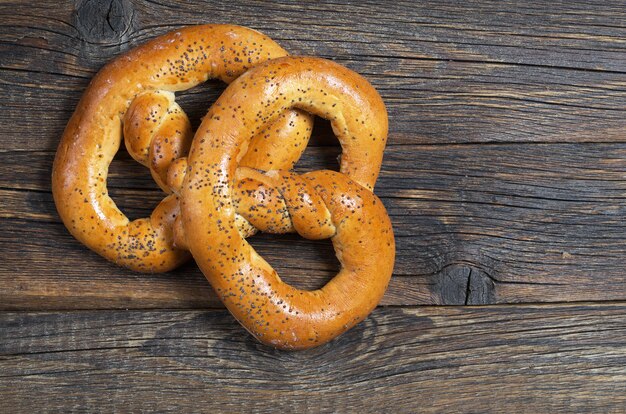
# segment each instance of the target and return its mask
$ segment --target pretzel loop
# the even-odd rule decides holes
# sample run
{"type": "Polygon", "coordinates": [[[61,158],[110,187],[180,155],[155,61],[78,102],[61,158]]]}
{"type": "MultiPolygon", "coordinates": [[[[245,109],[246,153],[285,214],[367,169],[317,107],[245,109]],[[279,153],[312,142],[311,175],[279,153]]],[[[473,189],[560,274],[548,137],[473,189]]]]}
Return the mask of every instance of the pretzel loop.
{"type": "MultiPolygon", "coordinates": [[[[193,136],[191,124],[187,116],[175,101],[174,93],[157,90],[140,94],[132,101],[125,115],[123,123],[124,139],[128,153],[139,163],[149,168],[155,181],[163,191],[169,194],[179,189],[186,170],[186,158],[193,136]]],[[[312,130],[313,117],[306,113],[297,109],[284,111],[277,119],[251,139],[246,155],[240,160],[240,165],[262,170],[277,168],[288,170],[294,166],[305,149],[312,130]],[[288,147],[283,144],[288,140],[292,143],[288,147]]],[[[256,233],[258,229],[238,215],[237,220],[240,231],[248,237],[256,233]]],[[[187,250],[181,238],[175,237],[171,245],[176,248],[187,250]]],[[[166,224],[170,233],[171,221],[166,224]]],[[[172,214],[177,215],[179,210],[172,210],[172,214]]]]}
{"type": "MultiPolygon", "coordinates": [[[[158,272],[173,269],[190,257],[189,253],[174,246],[173,232],[174,220],[179,214],[178,197],[173,194],[165,198],[149,217],[131,221],[121,212],[108,194],[106,183],[109,165],[120,145],[123,125],[126,146],[132,157],[149,168],[156,182],[167,193],[172,192],[168,183],[169,171],[177,157],[185,155],[191,142],[192,134],[188,118],[174,99],[174,92],[188,89],[210,78],[218,78],[228,83],[254,65],[287,54],[280,46],[259,32],[241,27],[226,25],[208,25],[187,28],[161,36],[115,59],[96,75],[78,105],[64,132],[55,159],[52,176],[52,191],[57,209],[65,225],[78,240],[111,261],[137,271],[158,272]]],[[[244,162],[251,167],[266,168],[272,163],[278,168],[291,168],[300,156],[312,130],[312,117],[298,111],[288,111],[276,117],[276,123],[268,125],[252,142],[250,156],[244,162]],[[277,143],[293,135],[293,148],[284,148],[273,161],[253,154],[276,152],[277,143]]]]}

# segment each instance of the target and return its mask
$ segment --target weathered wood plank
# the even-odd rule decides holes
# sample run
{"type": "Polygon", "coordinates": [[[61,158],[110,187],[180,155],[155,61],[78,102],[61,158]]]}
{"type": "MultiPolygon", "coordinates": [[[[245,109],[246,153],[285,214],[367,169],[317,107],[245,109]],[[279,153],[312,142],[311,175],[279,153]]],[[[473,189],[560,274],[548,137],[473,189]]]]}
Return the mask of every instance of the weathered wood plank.
{"type": "MultiPolygon", "coordinates": [[[[164,275],[137,274],[111,265],[76,242],[59,222],[49,190],[51,162],[60,135],[89,79],[107,60],[148,39],[182,25],[209,22],[242,24],[265,32],[294,53],[331,58],[367,76],[384,97],[390,113],[390,144],[377,190],[393,219],[399,245],[396,271],[383,305],[394,305],[626,300],[626,8],[622,1],[516,2],[394,1],[393,8],[384,2],[311,1],[267,3],[234,1],[81,0],[0,3],[0,92],[3,96],[0,123],[0,311],[0,412],[145,411],[273,412],[278,411],[453,412],[622,412],[626,402],[626,303],[465,307],[378,308],[366,322],[324,347],[301,353],[281,353],[258,345],[224,310],[190,311],[221,306],[194,264],[164,275]],[[10,310],[75,309],[69,312],[6,312],[10,310]],[[180,308],[184,310],[128,311],[122,309],[180,308]]],[[[251,241],[288,282],[309,290],[321,286],[338,269],[329,243],[262,235],[251,241]]],[[[145,171],[122,153],[109,178],[112,195],[132,217],[142,217],[161,196],[145,171]]],[[[299,166],[303,170],[335,165],[336,149],[327,124],[319,123],[311,147],[299,166]]],[[[211,81],[178,97],[195,124],[225,86],[211,81]]]]}
{"type": "MultiPolygon", "coordinates": [[[[553,13],[544,13],[537,4],[458,5],[399,2],[393,11],[381,4],[352,5],[311,2],[308,13],[299,13],[302,5],[276,4],[270,17],[260,4],[211,4],[213,21],[247,24],[267,32],[295,52],[335,58],[368,76],[388,101],[391,118],[391,143],[378,191],[390,210],[398,237],[398,264],[386,304],[523,302],[530,301],[624,299],[623,193],[624,146],[460,146],[430,147],[414,143],[487,142],[624,142],[626,95],[621,19],[624,9],[604,4],[592,7],[581,4],[554,5],[553,13]],[[300,20],[319,22],[302,33],[300,20]]],[[[121,1],[77,3],[76,7],[50,7],[45,3],[26,5],[4,3],[0,11],[9,24],[0,28],[3,38],[2,88],[6,110],[0,122],[1,217],[8,220],[2,230],[5,260],[4,307],[160,306],[195,307],[213,303],[205,283],[192,265],[178,272],[190,275],[189,286],[172,299],[172,279],[153,292],[143,286],[145,280],[103,262],[80,246],[59,226],[49,192],[50,161],[64,125],[90,77],[106,61],[129,47],[181,24],[203,23],[205,18],[195,12],[201,4],[184,5],[121,1]],[[102,283],[115,277],[120,286],[103,294],[94,282],[94,273],[102,283]],[[50,277],[49,262],[65,257],[50,277]],[[34,269],[43,269],[37,284],[29,277],[34,269]],[[136,286],[142,292],[129,299],[126,289],[136,286]],[[103,300],[76,299],[105,295],[103,300]],[[76,283],[70,287],[62,282],[69,278],[76,283]]],[[[309,288],[321,285],[337,266],[328,257],[329,247],[316,247],[289,236],[280,240],[263,236],[255,242],[283,274],[294,274],[293,282],[309,288]],[[279,243],[298,245],[299,262],[284,263],[279,243]],[[312,277],[305,268],[322,273],[312,277]]],[[[111,191],[133,218],[143,216],[160,196],[143,170],[124,160],[110,176],[111,191]]],[[[196,122],[223,87],[214,81],[183,96],[181,101],[196,122]]],[[[336,148],[312,149],[300,165],[305,169],[332,164],[336,148]]],[[[322,124],[312,145],[332,145],[327,125],[322,124]]]]}
{"type": "MultiPolygon", "coordinates": [[[[266,5],[236,2],[195,3],[110,0],[102,2],[81,1],[77,7],[70,3],[46,2],[0,5],[4,26],[0,27],[2,63],[0,67],[0,86],[5,110],[0,121],[0,150],[53,150],[69,117],[90,78],[108,60],[143,41],[184,24],[215,22],[243,24],[264,31],[295,54],[316,55],[334,59],[365,75],[379,89],[388,106],[391,119],[390,144],[489,142],[495,141],[518,142],[624,142],[626,125],[626,26],[626,7],[620,2],[550,4],[549,14],[542,3],[499,2],[494,4],[443,2],[394,2],[393,9],[380,2],[360,5],[325,2],[272,4],[270,13],[266,5]]],[[[188,94],[181,100],[196,122],[223,88],[218,82],[188,94]]]]}
{"type": "MultiPolygon", "coordinates": [[[[189,24],[204,24],[208,22],[250,25],[293,48],[324,56],[382,56],[386,58],[397,58],[403,54],[413,58],[491,62],[623,72],[626,60],[623,54],[624,16],[626,12],[621,1],[575,1],[551,4],[549,8],[540,0],[519,3],[514,1],[486,2],[423,1],[419,4],[409,1],[396,1],[392,7],[375,1],[367,1],[356,4],[344,1],[304,1],[297,4],[286,1],[274,2],[270,8],[262,2],[222,1],[207,2],[202,0],[169,2],[114,0],[99,2],[83,1],[54,3],[49,0],[36,3],[3,2],[0,12],[9,18],[8,23],[22,30],[13,32],[3,25],[8,40],[20,40],[24,46],[51,46],[48,37],[66,48],[48,47],[48,57],[73,56],[66,66],[57,66],[71,75],[81,75],[81,58],[97,55],[101,64],[121,49],[134,45],[164,31],[189,24]],[[25,38],[22,31],[28,30],[31,34],[47,36],[25,38]],[[82,42],[85,50],[75,50],[82,42]]],[[[15,64],[25,63],[26,56],[19,56],[15,64]]],[[[56,59],[48,59],[55,64],[61,63],[56,59]]]]}
{"type": "MultiPolygon", "coordinates": [[[[353,58],[337,61],[360,72],[372,82],[385,100],[391,121],[389,145],[483,142],[625,142],[626,74],[560,70],[551,68],[452,62],[400,60],[396,61],[374,58],[363,61],[353,58]]],[[[3,141],[0,148],[4,150],[51,150],[55,148],[65,126],[89,79],[82,79],[65,88],[67,81],[56,75],[29,72],[1,71],[0,76],[4,85],[6,114],[0,121],[0,134],[12,138],[3,141]]],[[[181,96],[179,100],[196,124],[224,87],[220,82],[211,82],[181,96]]]]}
{"type": "Polygon", "coordinates": [[[118,311],[43,313],[0,313],[0,412],[31,412],[118,411],[239,412],[388,412],[531,412],[622,412],[626,402],[626,304],[601,305],[552,306],[436,307],[378,309],[363,323],[325,346],[300,353],[278,352],[258,344],[224,311],[118,311]]]}
{"type": "MultiPolygon", "coordinates": [[[[400,146],[388,147],[377,192],[387,207],[395,227],[398,251],[394,276],[383,304],[391,305],[626,300],[626,220],[626,144],[500,144],[492,145],[400,146]]],[[[167,275],[142,276],[111,265],[74,240],[59,222],[49,189],[49,174],[53,152],[9,152],[0,155],[0,218],[4,219],[0,236],[0,307],[7,309],[95,308],[195,308],[219,305],[202,276],[192,264],[167,275]]],[[[288,281],[307,289],[321,286],[338,270],[330,243],[305,241],[294,235],[277,237],[265,235],[252,238],[253,244],[288,281]]],[[[162,196],[144,169],[126,156],[115,162],[109,182],[113,196],[131,217],[145,217],[162,196]]],[[[298,169],[306,170],[333,166],[338,149],[334,147],[309,147],[298,169]]]]}
{"type": "MultiPolygon", "coordinates": [[[[171,272],[162,274],[140,274],[115,266],[78,244],[60,223],[31,223],[7,219],[0,230],[0,248],[2,252],[0,271],[0,310],[13,309],[94,309],[115,308],[119,309],[148,308],[208,308],[223,307],[202,274],[193,262],[171,272]],[[22,233],[22,242],[19,247],[11,240],[11,233],[22,233]]],[[[279,236],[259,235],[249,240],[259,253],[275,268],[286,282],[303,289],[316,289],[321,287],[336,274],[339,268],[330,241],[306,241],[294,235],[279,236]]],[[[431,290],[431,280],[399,275],[393,280],[383,300],[382,305],[396,305],[422,303],[447,303],[448,288],[456,291],[457,286],[442,286],[436,291],[431,290]]],[[[463,284],[464,294],[466,281],[457,280],[463,284]]],[[[624,296],[618,291],[617,296],[624,296]]]]}

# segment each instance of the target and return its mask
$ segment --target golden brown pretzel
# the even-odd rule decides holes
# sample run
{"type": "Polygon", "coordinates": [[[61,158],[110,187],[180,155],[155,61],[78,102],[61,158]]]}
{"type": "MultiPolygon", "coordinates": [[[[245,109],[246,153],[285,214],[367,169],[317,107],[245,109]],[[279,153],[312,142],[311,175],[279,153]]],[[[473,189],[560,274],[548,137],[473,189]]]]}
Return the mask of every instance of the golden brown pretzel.
{"type": "Polygon", "coordinates": [[[95,251],[117,263],[140,271],[166,271],[189,257],[183,249],[190,247],[203,271],[230,310],[259,340],[278,347],[293,349],[309,348],[325,342],[362,320],[381,299],[391,274],[395,251],[392,228],[381,202],[371,192],[379,170],[387,133],[387,114],[378,94],[363,78],[331,62],[313,58],[279,59],[243,76],[210,110],[200,129],[189,164],[184,156],[191,143],[191,125],[181,108],[175,103],[173,92],[194,86],[212,76],[230,82],[250,66],[287,53],[261,34],[242,27],[219,25],[187,28],[161,37],[118,58],[97,74],[78,106],[62,138],[53,169],[53,192],[59,213],[72,234],[95,251]],[[343,270],[320,291],[302,292],[283,283],[270,266],[242,239],[258,229],[273,232],[296,231],[308,238],[332,237],[343,270]],[[121,141],[121,123],[128,152],[149,169],[162,190],[174,193],[164,199],[149,218],[129,222],[108,196],[106,186],[107,169],[121,141]],[[299,176],[275,169],[290,169],[304,150],[311,130],[311,117],[290,108],[301,108],[329,119],[343,147],[340,173],[322,171],[299,176]],[[185,214],[181,221],[178,194],[183,194],[185,214]]]}
{"type": "MultiPolygon", "coordinates": [[[[161,36],[115,59],[96,75],[79,103],[62,137],[53,167],[52,188],[57,209],[66,226],[76,238],[109,260],[138,271],[168,271],[189,257],[188,252],[173,247],[172,225],[179,211],[177,196],[171,194],[159,204],[150,217],[130,222],[108,195],[106,183],[108,167],[119,147],[123,119],[126,145],[132,157],[150,168],[157,183],[168,192],[167,175],[173,160],[186,153],[192,137],[189,120],[174,100],[173,92],[188,89],[210,78],[217,78],[229,82],[254,65],[269,59],[287,55],[280,46],[259,32],[241,27],[226,25],[208,25],[187,28],[161,36]]],[[[264,131],[259,131],[243,164],[257,168],[291,168],[306,145],[312,126],[312,117],[290,110],[282,115],[264,131]],[[277,143],[284,141],[285,136],[292,136],[293,148],[277,147],[277,143]],[[270,152],[276,156],[272,158],[256,156],[270,152]]]]}
{"type": "Polygon", "coordinates": [[[189,166],[180,189],[182,226],[184,242],[190,249],[196,261],[231,313],[261,342],[284,349],[305,349],[325,343],[365,318],[382,297],[392,272],[395,252],[392,228],[383,205],[371,191],[379,171],[387,135],[387,114],[381,98],[367,81],[348,69],[323,59],[286,57],[265,62],[248,71],[232,83],[212,107],[195,135],[188,160],[189,166]],[[270,216],[257,221],[271,229],[294,228],[306,237],[319,238],[331,236],[342,269],[337,276],[321,289],[314,291],[301,291],[282,282],[272,267],[256,253],[239,232],[236,223],[236,200],[242,193],[233,185],[237,180],[239,189],[253,198],[259,182],[267,188],[260,193],[280,193],[289,215],[290,225],[270,216]],[[300,177],[272,170],[265,175],[243,170],[236,176],[237,161],[251,136],[289,108],[300,108],[329,120],[343,148],[340,169],[353,179],[337,172],[317,171],[300,177]],[[257,184],[246,183],[246,179],[256,180],[257,184]]]}

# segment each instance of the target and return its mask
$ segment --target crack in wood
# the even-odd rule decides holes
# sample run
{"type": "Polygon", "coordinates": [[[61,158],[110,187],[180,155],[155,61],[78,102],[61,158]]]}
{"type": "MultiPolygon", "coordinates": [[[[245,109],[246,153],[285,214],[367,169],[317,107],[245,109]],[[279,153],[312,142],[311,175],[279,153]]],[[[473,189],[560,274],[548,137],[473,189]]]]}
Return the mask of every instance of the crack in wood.
{"type": "Polygon", "coordinates": [[[471,266],[469,269],[469,273],[467,279],[466,291],[465,298],[465,305],[468,305],[470,297],[472,291],[471,290],[472,270],[471,266]]]}

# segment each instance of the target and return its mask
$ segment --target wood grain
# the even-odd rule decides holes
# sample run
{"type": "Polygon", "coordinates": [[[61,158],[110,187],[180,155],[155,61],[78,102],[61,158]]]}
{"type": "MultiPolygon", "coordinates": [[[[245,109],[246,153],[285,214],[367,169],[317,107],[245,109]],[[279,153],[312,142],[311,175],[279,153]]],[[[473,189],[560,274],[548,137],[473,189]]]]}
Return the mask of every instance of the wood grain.
{"type": "MultiPolygon", "coordinates": [[[[398,251],[394,275],[384,305],[517,303],[526,302],[626,300],[625,256],[626,212],[626,144],[576,144],[524,145],[502,144],[494,145],[416,146],[391,147],[386,151],[384,167],[376,190],[388,209],[394,225],[398,251]]],[[[194,308],[220,305],[194,264],[164,275],[141,275],[111,265],[74,240],[60,223],[49,190],[49,170],[53,156],[51,152],[0,153],[0,217],[5,218],[0,234],[0,245],[6,267],[0,270],[0,308],[14,309],[155,308],[194,308]]],[[[310,242],[293,235],[281,236],[263,235],[252,238],[253,245],[290,282],[307,289],[320,287],[339,269],[329,242],[310,242]]],[[[125,155],[116,163],[109,180],[112,195],[131,217],[147,216],[163,195],[143,168],[125,155]]],[[[338,149],[333,147],[310,147],[297,168],[303,170],[333,167],[338,149]]]]}
{"type": "Polygon", "coordinates": [[[327,345],[306,352],[289,353],[272,350],[257,343],[224,311],[124,311],[17,313],[0,313],[0,330],[4,336],[0,349],[0,412],[38,412],[42,406],[49,412],[97,411],[256,412],[426,412],[588,412],[621,413],[626,403],[626,304],[607,305],[385,308],[377,310],[363,323],[327,345]]]}
{"type": "MultiPolygon", "coordinates": [[[[131,411],[220,412],[623,412],[626,405],[626,41],[626,6],[623,1],[425,1],[276,1],[270,5],[263,1],[45,0],[36,2],[0,1],[0,92],[2,96],[0,123],[0,412],[127,412],[131,411]],[[90,79],[107,61],[142,42],[185,24],[235,23],[261,30],[294,54],[323,56],[364,74],[382,94],[391,117],[389,143],[377,189],[393,220],[398,249],[395,273],[382,305],[363,323],[324,347],[300,353],[278,352],[257,344],[223,309],[194,263],[163,275],[137,274],[114,266],[76,242],[59,221],[50,192],[51,163],[62,131],[90,79]],[[488,305],[492,306],[418,306],[413,305],[488,305]]],[[[258,235],[250,241],[289,283],[309,290],[322,286],[338,268],[329,241],[305,241],[296,236],[258,235]]],[[[144,170],[121,151],[107,180],[114,199],[133,218],[147,215],[162,195],[144,170]]],[[[297,169],[336,168],[337,146],[327,122],[317,121],[312,141],[297,169]]],[[[225,86],[219,82],[211,81],[176,96],[195,126],[225,86]]]]}
{"type": "MultiPolygon", "coordinates": [[[[211,3],[211,21],[245,24],[266,32],[295,53],[320,55],[337,60],[366,75],[386,98],[391,120],[390,142],[377,192],[388,207],[398,235],[396,274],[384,304],[473,304],[624,299],[624,193],[626,102],[624,27],[619,24],[625,10],[612,4],[562,3],[546,14],[539,3],[458,4],[398,2],[393,11],[381,4],[344,5],[336,3],[276,4],[270,16],[260,3],[211,3]],[[302,6],[308,11],[300,16],[305,22],[318,22],[303,33],[299,20],[290,19],[302,6]]],[[[1,27],[3,60],[0,73],[6,115],[0,119],[0,206],[2,255],[0,309],[203,307],[218,304],[193,264],[169,275],[149,276],[132,274],[104,262],[74,241],[60,225],[48,190],[51,161],[63,127],[91,76],[109,59],[143,41],[180,25],[207,22],[197,9],[206,5],[115,0],[106,2],[81,1],[61,7],[2,3],[0,12],[9,24],[1,27]]],[[[293,237],[259,236],[253,242],[290,282],[309,289],[321,286],[337,269],[328,243],[305,242],[293,237]],[[282,252],[290,245],[300,258],[286,261],[282,252]]],[[[161,196],[143,169],[122,154],[109,179],[110,191],[131,217],[145,216],[161,196]]],[[[301,170],[335,166],[336,149],[327,124],[319,121],[311,147],[299,166],[301,170]]],[[[178,97],[195,124],[224,87],[218,82],[210,82],[178,97]]]]}
{"type": "MultiPolygon", "coordinates": [[[[2,56],[0,84],[5,110],[0,121],[0,135],[12,138],[17,130],[20,138],[2,140],[3,150],[53,150],[72,111],[89,80],[107,61],[135,45],[182,25],[214,22],[240,24],[261,30],[296,54],[321,56],[333,59],[365,75],[382,94],[391,115],[391,145],[478,142],[559,142],[625,142],[626,75],[626,9],[621,2],[579,2],[551,3],[548,12],[542,2],[514,2],[480,3],[394,1],[393,9],[382,2],[344,5],[334,2],[277,2],[269,10],[263,2],[216,1],[209,4],[203,2],[107,1],[54,2],[47,0],[26,6],[9,2],[0,5],[4,23],[0,28],[0,52],[2,56]]],[[[182,100],[196,120],[224,87],[214,82],[182,100]]]]}

